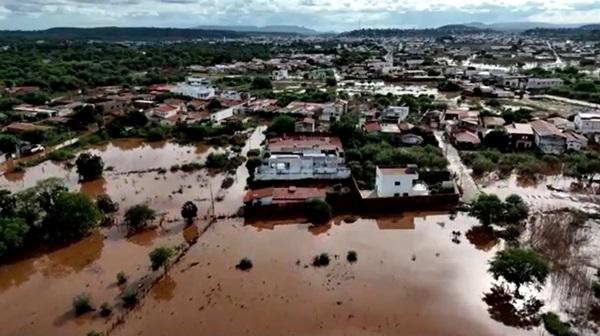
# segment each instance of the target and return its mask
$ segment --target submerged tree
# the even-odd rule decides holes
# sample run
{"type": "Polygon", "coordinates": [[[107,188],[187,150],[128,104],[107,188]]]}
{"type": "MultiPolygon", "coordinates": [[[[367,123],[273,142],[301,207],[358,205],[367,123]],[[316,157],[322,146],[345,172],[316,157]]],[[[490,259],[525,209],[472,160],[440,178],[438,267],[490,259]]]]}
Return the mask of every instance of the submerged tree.
{"type": "Polygon", "coordinates": [[[520,286],[530,284],[539,285],[543,285],[550,271],[549,265],[533,250],[512,247],[505,250],[498,252],[490,262],[489,270],[495,279],[501,278],[510,283],[516,285],[516,292],[518,295],[520,286]]]}
{"type": "Polygon", "coordinates": [[[83,194],[64,192],[57,199],[54,205],[43,220],[43,228],[48,240],[56,242],[67,242],[80,239],[89,233],[96,227],[101,217],[101,215],[95,204],[90,198],[83,194]]]}
{"type": "Polygon", "coordinates": [[[318,199],[314,199],[307,202],[306,207],[306,216],[308,220],[312,223],[316,225],[320,225],[325,224],[329,222],[332,216],[332,210],[330,205],[326,202],[322,200],[318,199]]]}
{"type": "Polygon", "coordinates": [[[174,254],[174,250],[168,247],[161,246],[154,249],[149,255],[152,270],[155,271],[162,267],[165,272],[170,260],[174,254]]]}
{"type": "Polygon", "coordinates": [[[148,224],[148,222],[154,220],[156,215],[155,211],[144,204],[139,204],[131,207],[127,210],[124,216],[125,222],[130,232],[134,232],[141,229],[146,227],[148,224]]]}
{"type": "Polygon", "coordinates": [[[182,207],[181,212],[181,216],[185,219],[187,220],[188,224],[192,222],[195,217],[196,219],[198,211],[198,207],[192,202],[190,201],[186,201],[182,207]]]}
{"type": "Polygon", "coordinates": [[[90,181],[100,177],[103,174],[104,164],[101,157],[87,153],[80,154],[75,163],[77,167],[77,172],[83,181],[90,181]]]}

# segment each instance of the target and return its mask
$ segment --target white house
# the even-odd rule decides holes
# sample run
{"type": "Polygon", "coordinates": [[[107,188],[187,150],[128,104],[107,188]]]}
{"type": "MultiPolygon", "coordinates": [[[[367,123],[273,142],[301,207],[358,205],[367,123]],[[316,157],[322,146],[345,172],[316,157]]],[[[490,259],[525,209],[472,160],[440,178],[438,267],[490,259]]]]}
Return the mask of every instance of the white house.
{"type": "Polygon", "coordinates": [[[224,99],[236,101],[242,101],[243,99],[242,95],[240,92],[233,90],[225,90],[227,91],[223,91],[220,96],[224,99]]]}
{"type": "Polygon", "coordinates": [[[382,111],[381,115],[381,119],[385,121],[396,122],[396,123],[404,120],[408,117],[409,113],[409,107],[407,106],[389,106],[382,111]]]}
{"type": "Polygon", "coordinates": [[[345,114],[347,110],[347,102],[343,100],[337,100],[339,101],[323,104],[323,110],[320,116],[320,120],[325,121],[333,121],[340,120],[341,116],[345,114]]]}
{"type": "Polygon", "coordinates": [[[409,165],[404,168],[384,168],[376,167],[376,191],[378,197],[390,197],[413,196],[418,196],[427,195],[428,193],[427,187],[423,184],[418,182],[419,175],[418,174],[416,165],[409,165]]]}
{"type": "Polygon", "coordinates": [[[600,134],[600,112],[596,112],[586,113],[581,112],[576,115],[574,119],[575,129],[579,132],[583,134],[600,134]]]}
{"type": "Polygon", "coordinates": [[[215,97],[215,90],[210,79],[202,77],[192,77],[187,78],[185,82],[179,83],[171,90],[171,92],[182,95],[192,97],[198,99],[209,99],[215,97]]]}
{"type": "Polygon", "coordinates": [[[272,73],[272,79],[275,81],[280,81],[289,79],[289,73],[287,69],[277,69],[279,70],[274,70],[272,73]]]}

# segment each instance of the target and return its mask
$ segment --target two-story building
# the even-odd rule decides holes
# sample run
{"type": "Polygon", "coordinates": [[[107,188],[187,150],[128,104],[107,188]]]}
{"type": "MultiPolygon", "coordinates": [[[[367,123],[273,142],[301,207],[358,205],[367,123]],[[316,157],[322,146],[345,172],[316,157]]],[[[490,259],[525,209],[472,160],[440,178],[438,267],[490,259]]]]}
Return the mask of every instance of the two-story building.
{"type": "Polygon", "coordinates": [[[552,124],[544,120],[535,120],[530,123],[532,128],[534,132],[534,137],[536,146],[545,154],[560,154],[564,152],[566,147],[566,138],[564,134],[557,128],[552,124]]]}
{"type": "Polygon", "coordinates": [[[600,134],[600,111],[598,112],[581,112],[576,115],[574,119],[575,130],[585,135],[592,134],[600,134]]]}
{"type": "Polygon", "coordinates": [[[212,99],[215,95],[215,90],[210,79],[202,77],[196,77],[192,76],[187,78],[185,82],[179,83],[171,90],[171,92],[198,99],[212,99]]]}
{"type": "Polygon", "coordinates": [[[532,148],[535,142],[535,138],[533,130],[529,123],[513,123],[505,126],[504,128],[508,136],[508,147],[515,149],[528,149],[532,148]]]}
{"type": "Polygon", "coordinates": [[[406,167],[398,168],[384,168],[376,167],[376,190],[377,196],[382,198],[389,197],[416,196],[428,195],[428,190],[425,184],[419,182],[418,166],[414,165],[407,165],[406,167]]]}

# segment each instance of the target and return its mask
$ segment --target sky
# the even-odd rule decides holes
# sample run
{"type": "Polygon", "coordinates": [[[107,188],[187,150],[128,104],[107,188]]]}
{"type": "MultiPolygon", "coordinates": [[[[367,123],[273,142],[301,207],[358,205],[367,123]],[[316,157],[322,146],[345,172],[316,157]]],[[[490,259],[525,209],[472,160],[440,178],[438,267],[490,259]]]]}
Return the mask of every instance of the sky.
{"type": "Polygon", "coordinates": [[[480,22],[488,23],[525,21],[570,24],[600,22],[600,0],[0,0],[0,29],[15,30],[31,30],[55,27],[136,26],[169,27],[187,28],[200,25],[299,25],[323,31],[342,31],[363,28],[425,28],[457,23],[480,22]]]}

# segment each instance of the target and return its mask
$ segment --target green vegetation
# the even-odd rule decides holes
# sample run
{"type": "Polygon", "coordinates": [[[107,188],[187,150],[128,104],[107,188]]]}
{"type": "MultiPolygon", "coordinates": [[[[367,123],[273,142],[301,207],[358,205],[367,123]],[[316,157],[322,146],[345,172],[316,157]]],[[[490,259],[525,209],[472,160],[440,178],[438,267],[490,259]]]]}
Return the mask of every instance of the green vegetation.
{"type": "Polygon", "coordinates": [[[307,219],[312,223],[316,225],[320,225],[327,224],[331,220],[332,214],[332,210],[330,205],[326,202],[322,200],[318,199],[312,199],[306,203],[306,209],[305,211],[307,219]]]}
{"type": "Polygon", "coordinates": [[[47,239],[58,242],[68,242],[80,239],[97,227],[98,222],[101,218],[101,214],[93,201],[88,197],[82,194],[65,192],[61,194],[55,199],[53,207],[49,210],[42,224],[54,233],[47,239]]]}
{"type": "Polygon", "coordinates": [[[125,212],[124,219],[130,233],[135,232],[147,227],[148,223],[155,219],[156,215],[155,211],[144,204],[139,204],[131,207],[125,212]]]}
{"type": "Polygon", "coordinates": [[[38,246],[44,243],[66,243],[80,239],[96,228],[101,216],[95,204],[87,196],[77,193],[70,193],[58,179],[51,179],[39,182],[36,186],[15,194],[5,190],[0,190],[0,257],[10,256],[24,246],[38,246]]]}
{"type": "Polygon", "coordinates": [[[249,271],[253,266],[253,264],[251,260],[247,258],[244,258],[240,260],[240,262],[234,267],[237,269],[243,271],[249,271]]]}
{"type": "Polygon", "coordinates": [[[188,223],[192,223],[193,221],[197,216],[198,211],[198,207],[192,202],[188,201],[183,204],[181,211],[181,215],[188,223]]]}
{"type": "Polygon", "coordinates": [[[96,200],[96,204],[99,210],[104,214],[109,214],[118,211],[119,207],[118,203],[114,202],[108,195],[100,195],[96,200]]]}
{"type": "Polygon", "coordinates": [[[537,253],[532,250],[513,247],[510,247],[502,251],[498,252],[490,262],[490,266],[489,270],[495,279],[502,278],[506,281],[515,285],[517,295],[521,286],[530,284],[537,285],[543,285],[550,271],[550,267],[537,253]]]}
{"type": "Polygon", "coordinates": [[[75,163],[77,168],[77,173],[79,174],[81,181],[89,181],[94,180],[102,176],[104,165],[103,161],[101,157],[96,155],[92,155],[88,153],[81,153],[78,157],[75,163]]]}
{"type": "Polygon", "coordinates": [[[277,105],[280,107],[284,107],[295,101],[305,102],[324,103],[332,101],[335,99],[335,95],[327,91],[322,91],[315,88],[308,88],[302,93],[295,93],[287,91],[280,93],[269,93],[265,95],[265,98],[272,98],[277,99],[277,105]]]}
{"type": "Polygon", "coordinates": [[[208,155],[206,160],[205,167],[213,170],[220,171],[224,171],[228,173],[234,174],[237,168],[243,164],[245,158],[241,156],[232,156],[227,153],[215,153],[213,152],[208,155]]]}
{"type": "Polygon", "coordinates": [[[139,296],[138,291],[134,288],[126,288],[121,294],[120,298],[121,298],[124,307],[129,308],[135,306],[139,300],[139,296]]]}
{"type": "Polygon", "coordinates": [[[575,336],[576,334],[571,329],[569,324],[561,321],[560,317],[556,314],[552,312],[549,312],[542,315],[542,320],[545,328],[551,335],[558,336],[575,336]]]}
{"type": "Polygon", "coordinates": [[[328,266],[330,262],[330,258],[328,254],[326,253],[322,253],[322,254],[315,256],[312,263],[313,267],[324,267],[328,266]]]}
{"type": "Polygon", "coordinates": [[[251,89],[254,90],[268,90],[272,89],[272,85],[271,81],[268,77],[264,77],[259,76],[255,77],[254,77],[251,83],[251,89]]]}
{"type": "Polygon", "coordinates": [[[357,253],[354,251],[349,251],[346,258],[349,263],[356,263],[358,259],[357,257],[357,253]]]}
{"type": "Polygon", "coordinates": [[[507,197],[505,201],[500,200],[496,194],[480,194],[477,199],[473,201],[470,207],[469,215],[478,219],[483,225],[498,224],[515,224],[527,218],[529,211],[528,207],[520,196],[514,194],[507,197]]]}
{"type": "Polygon", "coordinates": [[[91,302],[91,298],[89,294],[80,294],[73,299],[72,304],[75,315],[81,315],[93,310],[93,308],[91,302]]]}
{"type": "Polygon", "coordinates": [[[116,276],[118,286],[126,283],[127,282],[127,278],[126,274],[122,271],[120,272],[118,272],[116,276]]]}
{"type": "Polygon", "coordinates": [[[278,116],[272,120],[267,129],[266,133],[269,134],[280,135],[289,134],[293,134],[295,131],[295,119],[289,116],[282,115],[284,116],[278,116]]]}
{"type": "Polygon", "coordinates": [[[508,175],[514,171],[521,176],[533,176],[537,174],[550,174],[559,172],[561,163],[557,156],[539,154],[530,152],[517,152],[503,153],[496,149],[483,149],[478,151],[466,151],[460,152],[461,158],[464,164],[473,169],[474,175],[482,175],[489,172],[497,171],[503,175],[508,175]]]}
{"type": "Polygon", "coordinates": [[[169,264],[170,260],[175,254],[174,250],[168,247],[161,246],[154,249],[149,255],[151,263],[151,268],[154,272],[161,268],[166,272],[166,270],[169,264]]]}
{"type": "Polygon", "coordinates": [[[587,181],[591,184],[595,180],[597,175],[600,175],[600,152],[596,151],[581,151],[567,154],[564,160],[565,165],[564,170],[565,175],[577,178],[581,181],[587,181]]]}
{"type": "MultiPolygon", "coordinates": [[[[213,44],[206,42],[159,43],[141,44],[126,46],[121,44],[81,41],[71,41],[67,42],[47,40],[42,44],[26,40],[20,41],[11,41],[12,47],[2,53],[0,61],[0,82],[17,85],[35,85],[48,92],[59,92],[106,85],[144,85],[177,81],[183,79],[185,67],[193,64],[211,65],[234,61],[249,61],[255,58],[270,58],[270,46],[261,44],[239,43],[223,43],[213,44]]],[[[180,30],[184,33],[193,33],[193,30],[180,30]]],[[[36,103],[47,99],[36,97],[36,103]]],[[[33,97],[21,97],[30,101],[33,97]]],[[[144,35],[145,39],[152,35],[144,35]]]]}
{"type": "Polygon", "coordinates": [[[111,315],[112,313],[112,307],[108,302],[104,302],[100,307],[100,315],[103,317],[107,317],[111,315]]]}

